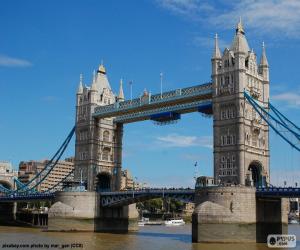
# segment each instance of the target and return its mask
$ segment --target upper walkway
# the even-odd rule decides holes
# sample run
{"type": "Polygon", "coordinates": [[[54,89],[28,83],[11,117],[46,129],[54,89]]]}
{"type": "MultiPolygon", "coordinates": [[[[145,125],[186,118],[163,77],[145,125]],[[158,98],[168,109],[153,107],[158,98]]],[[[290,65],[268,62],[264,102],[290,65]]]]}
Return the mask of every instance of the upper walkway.
{"type": "Polygon", "coordinates": [[[212,114],[212,83],[205,83],[207,84],[197,85],[192,87],[184,88],[153,95],[150,94],[142,96],[138,98],[121,102],[117,102],[113,104],[104,106],[99,106],[95,108],[93,116],[97,118],[102,118],[115,117],[114,122],[125,123],[151,119],[152,115],[168,112],[175,112],[180,114],[198,111],[207,114],[212,114]]]}

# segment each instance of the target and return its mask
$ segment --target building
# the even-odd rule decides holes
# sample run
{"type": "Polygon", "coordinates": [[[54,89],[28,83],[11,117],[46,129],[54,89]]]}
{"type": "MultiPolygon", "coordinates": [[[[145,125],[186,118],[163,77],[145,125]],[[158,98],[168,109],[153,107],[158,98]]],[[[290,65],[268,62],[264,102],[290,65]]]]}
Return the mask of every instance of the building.
{"type": "Polygon", "coordinates": [[[201,176],[197,178],[196,181],[195,188],[210,186],[214,186],[215,184],[215,179],[212,177],[205,176],[201,176]]]}
{"type": "MultiPolygon", "coordinates": [[[[74,170],[74,162],[73,158],[68,158],[63,161],[58,161],[58,162],[54,168],[41,184],[37,186],[37,190],[40,191],[45,191],[52,187],[66,177],[70,172],[74,170]]],[[[36,161],[32,160],[30,161],[24,161],[20,162],[19,167],[18,179],[23,183],[25,184],[29,182],[32,178],[42,171],[46,165],[50,161],[48,160],[36,161]]],[[[41,176],[36,180],[38,181],[45,176],[42,173],[41,176]]]]}
{"type": "Polygon", "coordinates": [[[92,82],[89,87],[84,84],[82,74],[80,77],[80,81],[77,93],[76,104],[76,131],[75,154],[75,180],[79,180],[82,176],[83,180],[86,184],[88,191],[115,190],[120,190],[121,177],[122,151],[122,144],[123,124],[113,123],[113,118],[95,119],[92,115],[98,106],[120,105],[124,100],[124,96],[122,84],[122,79],[120,82],[120,87],[118,96],[114,94],[109,83],[105,67],[102,63],[94,74],[92,82]]]}
{"type": "Polygon", "coordinates": [[[134,187],[134,182],[129,170],[124,170],[122,171],[121,180],[121,190],[132,190],[134,187]]]}
{"type": "Polygon", "coordinates": [[[182,212],[184,215],[185,216],[191,216],[194,211],[195,207],[195,204],[191,202],[187,202],[189,203],[184,203],[183,209],[182,212]]]}
{"type": "Polygon", "coordinates": [[[4,161],[0,161],[0,184],[5,187],[3,188],[13,189],[14,187],[14,178],[18,176],[18,172],[14,170],[13,171],[13,167],[11,163],[12,162],[4,161]]]}
{"type": "Polygon", "coordinates": [[[217,182],[219,181],[224,184],[261,185],[264,182],[269,182],[269,128],[265,121],[261,119],[253,107],[245,100],[244,91],[248,93],[262,106],[267,107],[269,98],[269,68],[264,43],[262,47],[262,53],[258,64],[257,57],[253,50],[251,50],[248,44],[241,19],[237,26],[233,41],[230,48],[225,48],[224,52],[221,54],[218,44],[218,36],[215,37],[215,45],[212,58],[211,57],[212,67],[213,101],[214,167],[214,176],[217,182]]]}

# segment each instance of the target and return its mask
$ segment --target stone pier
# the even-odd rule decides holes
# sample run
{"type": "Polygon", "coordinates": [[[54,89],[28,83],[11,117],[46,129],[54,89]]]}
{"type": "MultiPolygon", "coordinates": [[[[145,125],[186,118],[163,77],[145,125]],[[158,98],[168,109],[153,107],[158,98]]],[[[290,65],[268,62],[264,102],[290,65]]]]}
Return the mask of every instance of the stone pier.
{"type": "Polygon", "coordinates": [[[134,203],[128,206],[109,208],[104,208],[100,207],[100,195],[95,192],[58,192],[56,195],[56,200],[49,210],[48,215],[48,231],[84,231],[107,232],[121,232],[125,233],[130,231],[134,231],[138,230],[137,222],[138,220],[138,214],[134,203]]]}
{"type": "Polygon", "coordinates": [[[1,203],[0,206],[0,225],[4,225],[13,223],[16,219],[17,203],[15,202],[10,202],[8,203],[1,203]]]}
{"type": "Polygon", "coordinates": [[[284,229],[287,222],[287,213],[286,202],[280,199],[274,200],[269,200],[256,198],[255,188],[242,186],[232,186],[228,187],[204,187],[196,190],[195,199],[195,208],[192,219],[192,242],[266,242],[268,234],[285,233],[284,229]]]}

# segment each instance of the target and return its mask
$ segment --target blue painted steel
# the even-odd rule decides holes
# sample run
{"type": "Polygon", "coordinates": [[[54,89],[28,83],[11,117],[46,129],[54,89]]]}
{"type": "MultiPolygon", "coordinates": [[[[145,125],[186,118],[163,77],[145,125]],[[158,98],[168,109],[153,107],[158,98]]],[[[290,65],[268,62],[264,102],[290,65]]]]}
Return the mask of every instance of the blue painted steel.
{"type": "Polygon", "coordinates": [[[55,193],[38,193],[34,194],[28,194],[24,195],[18,194],[13,194],[2,196],[0,194],[0,201],[1,203],[6,202],[10,202],[17,201],[21,202],[22,201],[41,200],[51,200],[55,198],[55,193]]]}
{"type": "Polygon", "coordinates": [[[299,141],[300,139],[300,134],[292,130],[284,123],[283,123],[275,118],[274,116],[269,113],[271,112],[266,111],[264,107],[260,106],[255,99],[252,98],[249,94],[245,92],[245,95],[247,99],[251,104],[253,107],[255,106],[260,109],[264,113],[278,124],[282,126],[288,130],[295,136],[296,136],[299,141]]]}
{"type": "Polygon", "coordinates": [[[290,120],[277,109],[269,102],[269,106],[271,110],[272,108],[272,110],[279,118],[281,117],[291,124],[293,126],[298,130],[300,131],[300,128],[294,123],[290,120]]]}
{"type": "Polygon", "coordinates": [[[212,103],[208,103],[210,104],[201,105],[203,106],[198,106],[198,112],[207,113],[211,113],[212,109],[212,103]]]}
{"type": "Polygon", "coordinates": [[[256,196],[258,197],[262,197],[287,198],[292,198],[292,197],[296,198],[300,198],[300,188],[288,187],[263,187],[265,188],[259,187],[256,191],[256,196]]]}
{"type": "Polygon", "coordinates": [[[199,107],[204,106],[208,106],[212,107],[212,100],[200,100],[202,101],[197,101],[193,102],[178,104],[170,106],[163,107],[155,109],[147,110],[143,111],[139,111],[127,114],[121,115],[118,116],[114,118],[114,122],[119,123],[125,123],[134,121],[140,119],[146,119],[144,120],[150,119],[150,116],[159,113],[168,112],[172,112],[181,113],[197,111],[199,107]]]}
{"type": "Polygon", "coordinates": [[[150,116],[150,119],[156,121],[162,122],[166,121],[177,120],[181,118],[181,115],[175,112],[165,112],[163,113],[155,114],[150,116]]]}
{"type": "MultiPolygon", "coordinates": [[[[40,172],[36,175],[28,182],[22,186],[21,186],[15,190],[10,190],[6,192],[10,194],[13,193],[22,193],[30,191],[34,191],[36,186],[40,185],[40,183],[44,181],[54,168],[58,162],[65,151],[68,145],[74,134],[75,130],[75,125],[59,149],[52,158],[47,165],[43,168],[41,172],[40,172]],[[29,187],[30,184],[40,176],[41,176],[42,173],[46,171],[47,170],[48,171],[45,175],[36,182],[35,183],[33,186],[29,187]],[[54,159],[58,156],[58,157],[53,164],[54,159]],[[50,168],[47,167],[51,166],[50,167],[50,168]],[[49,164],[51,163],[52,165],[49,164]]],[[[17,182],[21,183],[20,181],[17,182]]]]}
{"type": "Polygon", "coordinates": [[[154,95],[150,95],[147,97],[142,97],[122,102],[117,102],[113,104],[104,106],[100,106],[96,107],[93,116],[98,117],[105,117],[114,116],[118,112],[123,112],[125,113],[131,110],[138,108],[146,106],[150,108],[150,107],[166,105],[169,103],[183,99],[190,98],[197,96],[203,95],[208,95],[212,96],[212,83],[203,84],[195,86],[162,93],[162,95],[158,94],[154,95]]]}

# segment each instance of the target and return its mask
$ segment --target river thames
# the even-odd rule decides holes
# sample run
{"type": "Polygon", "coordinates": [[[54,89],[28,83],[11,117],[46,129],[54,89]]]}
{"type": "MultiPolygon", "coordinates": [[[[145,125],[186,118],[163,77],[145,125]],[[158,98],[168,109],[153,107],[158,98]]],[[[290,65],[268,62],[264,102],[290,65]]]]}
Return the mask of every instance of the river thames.
{"type": "MultiPolygon", "coordinates": [[[[34,228],[10,227],[0,227],[0,235],[1,249],[79,249],[94,250],[98,249],[111,250],[258,250],[269,249],[266,244],[245,243],[225,244],[203,244],[191,242],[191,224],[185,224],[187,225],[174,227],[158,226],[148,226],[140,227],[138,233],[124,234],[116,234],[81,232],[44,232],[40,229],[34,228]]],[[[289,225],[289,233],[297,236],[297,247],[292,249],[300,249],[300,225],[289,225]]]]}

